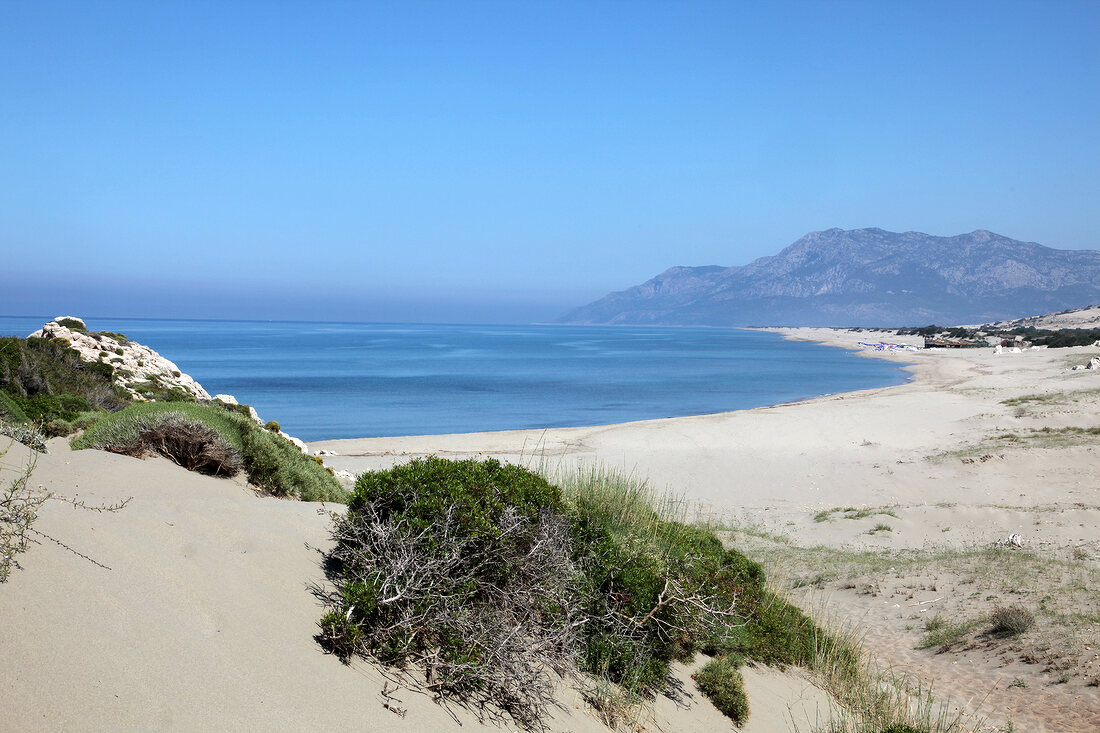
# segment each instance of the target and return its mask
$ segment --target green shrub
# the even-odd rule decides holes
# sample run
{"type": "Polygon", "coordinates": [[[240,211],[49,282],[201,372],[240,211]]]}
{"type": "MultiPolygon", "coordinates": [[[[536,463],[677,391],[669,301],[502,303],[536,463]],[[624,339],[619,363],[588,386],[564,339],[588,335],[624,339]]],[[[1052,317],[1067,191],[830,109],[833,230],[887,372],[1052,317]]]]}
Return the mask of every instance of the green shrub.
{"type": "Polygon", "coordinates": [[[606,686],[613,683],[634,697],[654,694],[666,685],[672,660],[689,660],[698,649],[722,655],[735,672],[737,653],[771,664],[807,664],[824,636],[808,617],[765,590],[763,567],[726,547],[712,532],[673,520],[655,507],[647,488],[616,475],[598,472],[563,477],[561,489],[529,471],[494,461],[448,461],[431,458],[360,476],[345,516],[333,515],[335,548],[330,556],[337,590],[320,622],[322,643],[339,654],[365,654],[389,664],[423,664],[427,688],[437,693],[458,695],[502,708],[524,727],[535,727],[548,702],[546,670],[584,670],[606,686]]]}
{"type": "Polygon", "coordinates": [[[337,653],[369,653],[386,663],[402,666],[420,660],[425,666],[426,687],[438,693],[474,697],[505,710],[523,727],[536,727],[554,692],[548,670],[574,667],[576,573],[571,562],[567,526],[558,489],[533,473],[492,460],[457,462],[428,457],[390,470],[364,473],[358,479],[345,516],[334,516],[334,561],[339,564],[338,595],[320,623],[325,644],[337,653]]]}
{"type": "MultiPolygon", "coordinates": [[[[73,449],[95,448],[127,453],[131,446],[150,443],[143,435],[148,431],[157,428],[170,416],[179,423],[175,432],[208,435],[193,427],[183,428],[183,424],[201,423],[220,439],[226,442],[254,485],[272,494],[297,498],[307,501],[323,501],[340,502],[346,500],[346,493],[333,476],[313,462],[288,440],[266,431],[249,419],[214,405],[191,402],[145,402],[136,403],[117,413],[103,417],[87,428],[83,434],[72,441],[73,449]]],[[[194,452],[202,441],[197,438],[185,440],[181,437],[181,450],[194,452]]],[[[211,436],[208,440],[215,455],[222,452],[211,436]]]]}
{"type": "Polygon", "coordinates": [[[158,375],[151,374],[144,381],[131,383],[130,388],[146,399],[161,402],[196,402],[195,396],[183,388],[176,385],[165,384],[158,375]]]}
{"type": "Polygon", "coordinates": [[[10,395],[6,391],[0,390],[0,420],[19,425],[31,422],[16,400],[10,395]]]}
{"type": "MultiPolygon", "coordinates": [[[[124,334],[108,331],[99,331],[97,335],[108,337],[113,339],[122,345],[126,345],[130,343],[129,339],[124,334]]],[[[121,351],[116,353],[122,353],[121,351]]]]}
{"type": "Polygon", "coordinates": [[[263,427],[270,432],[277,433],[281,432],[281,427],[279,423],[274,420],[269,420],[263,427]]]}
{"type": "Polygon", "coordinates": [[[258,487],[275,495],[294,497],[304,501],[319,501],[343,503],[347,500],[347,493],[332,474],[314,462],[292,443],[281,436],[262,429],[250,419],[235,416],[235,420],[240,425],[243,448],[244,464],[251,482],[258,487]]]}
{"type": "Polygon", "coordinates": [[[86,326],[81,321],[70,318],[62,318],[57,321],[58,325],[68,328],[73,331],[86,332],[86,326]]]}
{"type": "Polygon", "coordinates": [[[740,727],[749,717],[749,705],[742,676],[738,670],[737,660],[726,657],[718,657],[708,662],[695,676],[696,683],[700,689],[712,702],[717,708],[740,727]]]}

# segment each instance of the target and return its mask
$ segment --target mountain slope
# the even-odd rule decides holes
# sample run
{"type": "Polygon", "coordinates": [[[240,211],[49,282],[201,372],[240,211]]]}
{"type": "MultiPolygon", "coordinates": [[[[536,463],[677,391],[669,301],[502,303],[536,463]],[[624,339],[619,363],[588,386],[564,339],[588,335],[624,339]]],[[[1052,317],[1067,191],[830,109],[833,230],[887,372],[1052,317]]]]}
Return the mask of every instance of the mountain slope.
{"type": "Polygon", "coordinates": [[[895,233],[872,228],[853,230],[832,229],[808,234],[774,256],[760,258],[742,267],[675,267],[638,286],[616,293],[563,315],[561,322],[582,323],[738,325],[914,325],[932,323],[985,322],[1077,307],[1100,300],[1100,252],[1092,250],[1059,250],[1014,240],[983,230],[947,238],[915,232],[895,233]]]}

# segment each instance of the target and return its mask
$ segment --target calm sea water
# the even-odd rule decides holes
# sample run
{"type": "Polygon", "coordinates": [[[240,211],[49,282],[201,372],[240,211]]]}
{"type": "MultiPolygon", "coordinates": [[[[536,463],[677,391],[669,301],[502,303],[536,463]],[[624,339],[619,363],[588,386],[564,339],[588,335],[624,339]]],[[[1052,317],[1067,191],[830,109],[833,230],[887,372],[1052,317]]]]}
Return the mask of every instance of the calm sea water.
{"type": "MultiPolygon", "coordinates": [[[[263,419],[277,419],[285,431],[306,440],[592,425],[743,409],[804,399],[824,394],[902,383],[908,376],[892,363],[859,357],[840,349],[783,340],[779,335],[731,329],[574,326],[503,326],[166,320],[105,318],[88,320],[89,329],[117,331],[162,353],[213,393],[228,393],[255,407],[263,419]]],[[[0,334],[26,336],[49,318],[0,317],[0,334]]]]}

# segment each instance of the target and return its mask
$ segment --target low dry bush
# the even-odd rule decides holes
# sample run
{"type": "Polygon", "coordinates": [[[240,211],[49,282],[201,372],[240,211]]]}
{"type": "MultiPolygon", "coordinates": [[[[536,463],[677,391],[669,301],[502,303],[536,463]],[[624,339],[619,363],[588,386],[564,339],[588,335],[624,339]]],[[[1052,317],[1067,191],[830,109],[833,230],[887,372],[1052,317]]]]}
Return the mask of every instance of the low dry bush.
{"type": "MultiPolygon", "coordinates": [[[[26,551],[31,524],[36,520],[38,508],[49,498],[47,494],[30,489],[29,480],[34,467],[34,453],[32,452],[26,464],[18,467],[9,467],[0,462],[0,473],[10,473],[12,477],[4,479],[4,484],[0,490],[0,582],[6,581],[12,568],[17,566],[15,555],[26,551]]],[[[11,444],[0,450],[0,459],[4,459],[11,444]]]]}
{"type": "Polygon", "coordinates": [[[74,449],[94,448],[134,455],[156,450],[189,469],[227,476],[244,469],[253,484],[269,493],[311,501],[346,501],[346,493],[333,476],[281,436],[268,432],[247,417],[216,405],[180,402],[172,403],[134,403],[120,412],[102,417],[72,442],[74,449]]]}
{"type": "Polygon", "coordinates": [[[235,475],[241,468],[242,460],[239,452],[213,429],[202,422],[174,412],[165,412],[141,425],[136,434],[130,442],[111,445],[113,452],[140,457],[151,451],[164,456],[186,469],[212,475],[235,475]]]}

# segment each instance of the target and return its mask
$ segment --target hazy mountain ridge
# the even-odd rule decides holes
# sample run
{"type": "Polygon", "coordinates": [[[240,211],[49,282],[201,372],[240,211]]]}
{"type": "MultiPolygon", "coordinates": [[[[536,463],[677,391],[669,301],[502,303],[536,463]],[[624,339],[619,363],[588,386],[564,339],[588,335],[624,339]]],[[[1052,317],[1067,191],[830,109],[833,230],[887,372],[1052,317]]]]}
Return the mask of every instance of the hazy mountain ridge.
{"type": "Polygon", "coordinates": [[[1082,306],[1100,300],[1100,252],[1093,250],[1057,250],[1032,242],[1021,242],[984,230],[945,238],[917,232],[894,233],[875,228],[852,230],[831,229],[808,234],[773,256],[760,258],[744,266],[673,267],[646,282],[566,313],[561,322],[583,323],[735,325],[914,325],[931,323],[987,322],[1082,306]]]}

